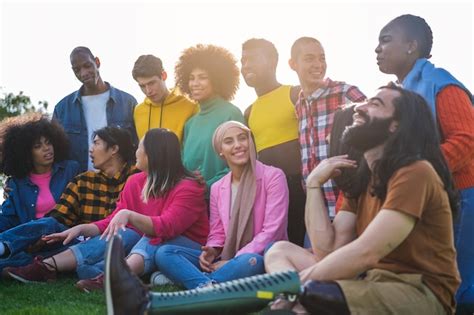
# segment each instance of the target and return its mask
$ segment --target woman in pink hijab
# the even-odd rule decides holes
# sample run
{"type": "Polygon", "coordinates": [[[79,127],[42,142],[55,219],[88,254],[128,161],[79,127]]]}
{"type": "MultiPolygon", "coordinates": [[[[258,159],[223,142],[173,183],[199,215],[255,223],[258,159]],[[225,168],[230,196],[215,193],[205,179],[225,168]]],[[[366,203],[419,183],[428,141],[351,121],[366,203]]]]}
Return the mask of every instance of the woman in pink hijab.
{"type": "Polygon", "coordinates": [[[220,125],[216,130],[213,137],[213,147],[217,154],[226,161],[231,171],[211,187],[210,202],[210,233],[205,246],[198,250],[171,245],[165,245],[158,250],[156,260],[160,271],[173,282],[189,289],[264,273],[263,251],[275,241],[287,239],[288,189],[284,173],[280,169],[263,164],[256,160],[256,153],[250,130],[240,122],[229,121],[220,125]]]}

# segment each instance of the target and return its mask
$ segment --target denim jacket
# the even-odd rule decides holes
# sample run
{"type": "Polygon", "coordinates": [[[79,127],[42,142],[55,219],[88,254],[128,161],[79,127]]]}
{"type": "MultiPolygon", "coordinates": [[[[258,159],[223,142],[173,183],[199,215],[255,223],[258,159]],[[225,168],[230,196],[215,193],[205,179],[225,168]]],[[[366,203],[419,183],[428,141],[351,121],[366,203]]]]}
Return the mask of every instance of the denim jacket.
{"type": "MultiPolygon", "coordinates": [[[[33,183],[28,176],[22,178],[9,178],[7,185],[11,190],[8,197],[3,203],[0,209],[0,232],[2,232],[23,223],[36,219],[36,203],[39,191],[38,186],[33,183]]],[[[50,190],[55,201],[58,202],[63,192],[67,185],[79,172],[79,164],[75,161],[67,160],[59,162],[53,164],[50,183],[50,190]]]]}
{"type": "MultiPolygon", "coordinates": [[[[61,100],[55,107],[53,115],[53,119],[58,120],[64,128],[68,136],[71,146],[69,158],[78,162],[80,166],[80,171],[87,171],[89,146],[88,132],[81,100],[81,88],[77,91],[72,93],[61,100]]],[[[129,131],[135,144],[138,142],[133,118],[134,109],[137,102],[135,98],[129,94],[113,87],[109,83],[105,82],[109,86],[110,96],[106,107],[107,125],[125,128],[129,131]]]]}

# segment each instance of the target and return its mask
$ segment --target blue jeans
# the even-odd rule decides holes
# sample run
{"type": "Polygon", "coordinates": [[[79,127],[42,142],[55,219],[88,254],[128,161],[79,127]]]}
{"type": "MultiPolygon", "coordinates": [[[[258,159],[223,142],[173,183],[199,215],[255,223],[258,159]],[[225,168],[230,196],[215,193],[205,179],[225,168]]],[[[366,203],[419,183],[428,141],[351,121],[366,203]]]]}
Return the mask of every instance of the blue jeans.
{"type": "Polygon", "coordinates": [[[457,251],[457,260],[462,282],[456,294],[456,300],[458,304],[471,304],[470,308],[470,312],[474,312],[474,188],[469,188],[467,189],[460,190],[461,202],[461,206],[454,227],[455,246],[457,251]]]}
{"type": "MultiPolygon", "coordinates": [[[[79,279],[86,279],[93,278],[104,272],[104,259],[106,244],[105,238],[100,240],[100,236],[96,236],[71,247],[70,248],[74,255],[77,263],[76,270],[79,279]]],[[[119,234],[121,235],[124,248],[127,254],[142,236],[139,233],[127,227],[125,231],[120,230],[119,234]]]]}
{"type": "Polygon", "coordinates": [[[182,236],[178,236],[175,238],[164,242],[160,244],[154,245],[149,243],[150,239],[144,235],[138,242],[131,250],[130,254],[136,254],[141,255],[144,259],[144,270],[143,274],[150,273],[158,269],[157,264],[158,257],[157,252],[160,247],[167,244],[180,246],[194,249],[198,250],[202,247],[200,244],[186,237],[182,236]]]}
{"type": "Polygon", "coordinates": [[[33,257],[37,255],[44,257],[48,257],[65,250],[70,246],[62,245],[62,242],[46,245],[38,252],[32,253],[26,252],[29,246],[35,243],[44,235],[61,232],[69,228],[68,227],[60,223],[55,219],[51,217],[46,217],[30,221],[0,233],[0,242],[3,242],[8,248],[10,252],[9,256],[4,258],[0,258],[0,271],[9,266],[17,267],[26,265],[32,262],[33,257]]]}
{"type": "Polygon", "coordinates": [[[160,271],[164,273],[167,277],[175,283],[182,285],[187,289],[191,289],[213,282],[223,282],[264,273],[264,265],[263,256],[256,254],[242,254],[233,258],[216,271],[209,273],[202,272],[199,263],[199,257],[202,251],[173,245],[163,245],[158,249],[157,256],[158,257],[157,264],[160,271]]]}

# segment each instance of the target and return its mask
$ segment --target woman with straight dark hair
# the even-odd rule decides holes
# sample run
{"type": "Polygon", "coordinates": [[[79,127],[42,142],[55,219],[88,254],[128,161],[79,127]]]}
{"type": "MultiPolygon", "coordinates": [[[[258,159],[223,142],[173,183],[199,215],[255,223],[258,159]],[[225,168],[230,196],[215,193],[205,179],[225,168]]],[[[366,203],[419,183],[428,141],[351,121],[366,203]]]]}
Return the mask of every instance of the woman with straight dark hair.
{"type": "Polygon", "coordinates": [[[458,312],[466,312],[470,314],[474,311],[474,246],[474,236],[472,232],[474,224],[474,112],[472,95],[469,90],[450,73],[444,69],[435,67],[430,61],[433,42],[433,33],[427,22],[421,17],[409,14],[405,14],[397,17],[384,26],[380,32],[378,45],[375,50],[380,71],[387,74],[394,74],[405,89],[418,93],[426,100],[437,125],[433,132],[439,131],[441,138],[441,148],[454,179],[455,184],[460,193],[460,205],[459,214],[455,221],[454,231],[457,254],[457,261],[462,281],[461,285],[456,295],[456,300],[459,305],[458,312]]]}
{"type": "Polygon", "coordinates": [[[177,136],[167,129],[158,128],[149,130],[141,141],[136,152],[137,166],[142,172],[129,177],[117,201],[116,210],[105,219],[88,224],[79,225],[60,233],[49,235],[51,240],[62,240],[66,244],[80,235],[92,238],[43,261],[52,266],[58,271],[76,270],[81,280],[75,286],[86,292],[103,287],[103,258],[107,240],[114,235],[121,234],[127,253],[133,248],[129,260],[130,267],[135,273],[140,274],[151,271],[155,268],[154,253],[162,243],[178,244],[198,248],[205,243],[208,232],[207,206],[204,197],[205,188],[183,165],[180,158],[180,145],[177,136]]]}

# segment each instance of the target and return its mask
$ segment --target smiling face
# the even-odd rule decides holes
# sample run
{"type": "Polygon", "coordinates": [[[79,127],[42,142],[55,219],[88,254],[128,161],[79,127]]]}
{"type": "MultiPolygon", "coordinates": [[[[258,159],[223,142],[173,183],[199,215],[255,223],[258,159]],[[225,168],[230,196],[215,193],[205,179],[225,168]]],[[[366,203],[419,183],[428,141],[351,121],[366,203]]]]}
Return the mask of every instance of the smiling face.
{"type": "Polygon", "coordinates": [[[199,68],[194,68],[191,72],[189,76],[189,81],[188,83],[191,95],[191,98],[197,102],[201,103],[213,97],[214,93],[212,85],[208,72],[204,70],[199,68]]]}
{"type": "Polygon", "coordinates": [[[53,145],[50,140],[42,136],[34,142],[32,148],[33,171],[36,173],[42,173],[46,170],[50,170],[54,161],[54,149],[53,145]]]}
{"type": "Polygon", "coordinates": [[[93,89],[97,84],[100,77],[99,74],[99,70],[100,64],[98,58],[92,58],[89,54],[82,51],[79,51],[72,54],[70,59],[71,63],[72,69],[78,80],[88,89],[93,89]]]}
{"type": "Polygon", "coordinates": [[[161,103],[165,99],[168,94],[168,91],[164,81],[166,77],[165,72],[161,77],[157,75],[150,77],[137,77],[136,80],[139,86],[142,91],[152,102],[156,104],[161,103]]]}
{"type": "Polygon", "coordinates": [[[249,161],[250,156],[249,147],[249,138],[248,132],[240,128],[236,127],[233,127],[228,129],[225,133],[222,141],[220,155],[224,158],[231,169],[234,167],[241,167],[246,165],[249,161]]]}
{"type": "Polygon", "coordinates": [[[378,44],[375,50],[377,62],[380,71],[387,74],[395,74],[401,82],[411,69],[413,65],[418,58],[416,48],[416,43],[407,39],[401,27],[389,24],[382,29],[379,35],[378,44]]]}
{"type": "Polygon", "coordinates": [[[250,87],[256,87],[260,85],[265,83],[266,80],[271,80],[275,73],[276,69],[276,64],[273,64],[265,55],[262,49],[256,48],[250,48],[242,50],[241,67],[241,73],[246,83],[250,87]]]}
{"type": "Polygon", "coordinates": [[[290,59],[290,65],[293,70],[296,71],[300,81],[301,86],[305,89],[313,91],[324,85],[324,79],[327,67],[324,50],[322,46],[315,42],[304,42],[299,45],[297,54],[294,59],[290,59]]]}

